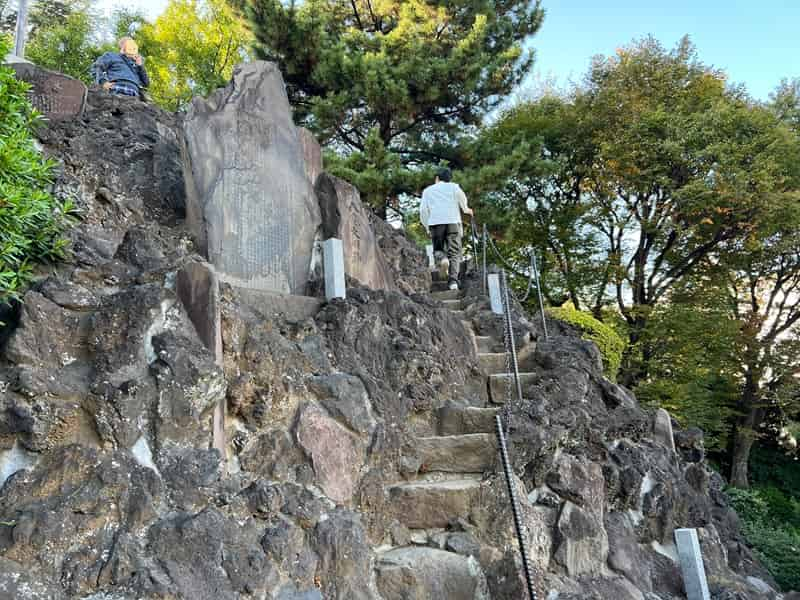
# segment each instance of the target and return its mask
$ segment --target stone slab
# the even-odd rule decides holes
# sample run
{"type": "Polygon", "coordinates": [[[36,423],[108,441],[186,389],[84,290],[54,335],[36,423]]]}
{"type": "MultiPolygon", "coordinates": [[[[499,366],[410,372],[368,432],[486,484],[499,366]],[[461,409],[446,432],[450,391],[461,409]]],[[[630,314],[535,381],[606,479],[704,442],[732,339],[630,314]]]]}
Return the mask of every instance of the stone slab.
{"type": "Polygon", "coordinates": [[[499,276],[497,273],[488,275],[488,287],[491,309],[494,314],[503,315],[503,306],[499,276]]]}
{"type": "Polygon", "coordinates": [[[385,600],[431,599],[452,600],[489,600],[490,596],[485,576],[476,558],[434,548],[420,547],[403,547],[393,549],[381,555],[376,567],[376,576],[378,589],[385,600]]]}
{"type": "Polygon", "coordinates": [[[77,79],[55,72],[47,70],[28,62],[14,62],[9,65],[15,72],[17,78],[27,82],[32,86],[29,95],[32,105],[45,117],[51,121],[73,118],[82,114],[86,101],[88,88],[84,83],[77,79]]]}
{"type": "Polygon", "coordinates": [[[313,317],[318,313],[325,301],[321,298],[274,293],[244,288],[231,287],[230,292],[237,301],[257,311],[268,318],[277,316],[293,322],[300,322],[313,317]]]}
{"type": "MultiPolygon", "coordinates": [[[[213,354],[218,365],[222,366],[223,358],[221,323],[221,311],[219,281],[213,267],[207,263],[192,261],[183,266],[178,272],[176,279],[176,292],[203,343],[213,354]]],[[[222,456],[226,456],[225,424],[226,420],[226,403],[223,397],[215,408],[213,419],[213,447],[219,450],[222,456]]]]}
{"type": "Polygon", "coordinates": [[[342,241],[345,273],[363,285],[372,289],[396,290],[396,283],[374,233],[368,210],[361,201],[359,191],[347,182],[324,172],[316,179],[315,192],[319,201],[322,224],[322,239],[337,238],[342,241]]]}
{"type": "Polygon", "coordinates": [[[471,433],[454,435],[417,438],[415,442],[415,450],[420,461],[426,471],[435,472],[466,473],[478,473],[493,469],[497,455],[497,449],[495,437],[492,433],[471,433]]]}
{"type": "Polygon", "coordinates": [[[313,134],[307,129],[300,127],[298,133],[303,153],[306,172],[308,179],[313,186],[324,169],[323,163],[322,151],[319,143],[313,134]]]}
{"type": "Polygon", "coordinates": [[[302,141],[295,125],[280,72],[276,64],[256,61],[236,67],[229,86],[215,92],[206,100],[195,97],[184,120],[184,177],[187,188],[187,223],[200,249],[214,266],[221,280],[237,287],[282,293],[306,294],[314,245],[320,224],[319,208],[307,170],[302,141]]]}
{"type": "Polygon", "coordinates": [[[675,529],[674,534],[680,562],[684,585],[688,600],[710,600],[710,595],[706,577],[705,570],[696,529],[675,529]]]}
{"type": "Polygon", "coordinates": [[[388,494],[391,507],[394,509],[397,520],[406,526],[413,529],[445,528],[452,519],[468,518],[471,511],[476,505],[480,497],[481,488],[479,479],[459,479],[442,481],[399,484],[389,487],[388,494]]]}
{"type": "Polygon", "coordinates": [[[365,458],[365,448],[363,442],[337,422],[325,414],[316,406],[308,405],[303,410],[298,420],[296,431],[297,440],[312,462],[317,483],[326,495],[336,502],[346,504],[350,502],[357,488],[360,470],[365,458]]]}
{"type": "Polygon", "coordinates": [[[434,271],[435,268],[435,262],[434,249],[432,244],[428,244],[426,247],[426,253],[428,260],[429,268],[434,271]]]}
{"type": "Polygon", "coordinates": [[[495,417],[498,413],[498,408],[465,407],[448,405],[439,409],[438,414],[439,425],[437,430],[441,436],[476,433],[494,433],[495,427],[495,417]]]}
{"type": "Polygon", "coordinates": [[[345,271],[345,264],[342,240],[335,238],[329,238],[323,244],[324,273],[325,281],[325,289],[326,299],[329,301],[335,298],[346,298],[345,271]]]}

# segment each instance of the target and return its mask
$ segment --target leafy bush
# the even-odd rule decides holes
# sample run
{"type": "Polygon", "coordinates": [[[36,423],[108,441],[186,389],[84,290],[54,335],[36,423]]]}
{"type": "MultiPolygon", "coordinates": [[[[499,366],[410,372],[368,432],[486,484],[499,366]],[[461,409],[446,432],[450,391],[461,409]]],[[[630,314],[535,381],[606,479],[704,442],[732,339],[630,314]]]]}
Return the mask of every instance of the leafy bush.
{"type": "MultiPolygon", "coordinates": [[[[40,118],[27,99],[28,85],[16,79],[12,69],[0,65],[0,305],[17,296],[21,288],[31,276],[32,262],[51,260],[63,256],[66,242],[61,236],[69,220],[72,204],[58,202],[47,190],[51,182],[52,162],[43,158],[35,145],[32,133],[40,118]]],[[[5,56],[10,48],[8,40],[0,36],[0,56],[5,56]]]]}
{"type": "Polygon", "coordinates": [[[591,314],[577,310],[569,306],[565,306],[557,308],[551,308],[547,310],[551,317],[565,322],[577,328],[581,333],[583,338],[594,342],[602,355],[605,375],[610,379],[614,380],[619,369],[626,344],[613,328],[596,319],[591,314]]]}
{"type": "Polygon", "coordinates": [[[741,520],[743,532],[758,557],[783,589],[800,589],[800,529],[794,526],[800,517],[800,506],[774,487],[745,490],[730,488],[727,492],[741,520]]]}

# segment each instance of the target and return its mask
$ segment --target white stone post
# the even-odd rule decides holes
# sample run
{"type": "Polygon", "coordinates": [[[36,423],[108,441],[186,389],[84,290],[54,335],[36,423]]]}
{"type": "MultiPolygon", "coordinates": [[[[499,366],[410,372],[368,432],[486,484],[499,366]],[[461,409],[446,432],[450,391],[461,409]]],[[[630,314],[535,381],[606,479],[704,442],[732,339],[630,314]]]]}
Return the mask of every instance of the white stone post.
{"type": "Polygon", "coordinates": [[[503,306],[500,287],[499,274],[488,274],[488,284],[491,309],[494,314],[503,315],[503,306]]]}
{"type": "Polygon", "coordinates": [[[323,252],[325,283],[326,300],[330,300],[334,298],[346,298],[345,272],[342,240],[335,238],[330,238],[323,243],[323,252]]]}
{"type": "Polygon", "coordinates": [[[690,528],[676,529],[674,533],[680,562],[684,585],[688,600],[710,600],[710,596],[700,547],[696,529],[690,528]]]}
{"type": "Polygon", "coordinates": [[[14,54],[20,58],[24,58],[24,52],[27,33],[28,11],[28,0],[19,0],[18,5],[15,39],[15,45],[14,54]]]}
{"type": "Polygon", "coordinates": [[[426,251],[428,259],[429,267],[433,271],[435,268],[434,250],[432,244],[428,244],[426,247],[426,251]]]}

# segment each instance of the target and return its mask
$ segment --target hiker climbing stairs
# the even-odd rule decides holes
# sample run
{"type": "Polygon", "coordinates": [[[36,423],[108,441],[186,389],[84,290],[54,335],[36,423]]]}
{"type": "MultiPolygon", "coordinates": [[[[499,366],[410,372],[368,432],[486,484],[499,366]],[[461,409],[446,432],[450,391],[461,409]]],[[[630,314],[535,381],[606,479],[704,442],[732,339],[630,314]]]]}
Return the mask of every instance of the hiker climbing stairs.
{"type": "MultiPolygon", "coordinates": [[[[461,520],[469,521],[471,511],[480,505],[481,487],[487,473],[496,471],[500,462],[495,429],[495,419],[507,399],[509,384],[514,385],[502,339],[477,335],[471,321],[466,320],[461,291],[447,289],[446,283],[435,280],[430,294],[464,324],[474,342],[479,364],[484,375],[488,392],[487,406],[466,406],[447,404],[437,411],[437,436],[415,438],[413,451],[420,464],[419,472],[403,481],[387,485],[385,491],[392,516],[409,531],[407,540],[396,540],[378,549],[379,558],[376,569],[386,600],[407,598],[409,591],[403,587],[413,578],[420,586],[419,591],[431,598],[447,591],[447,599],[457,600],[477,597],[469,584],[458,587],[464,592],[453,592],[450,586],[455,580],[448,572],[471,572],[468,563],[471,558],[460,553],[460,547],[449,542],[453,536],[470,537],[466,532],[450,532],[449,527],[461,520]],[[396,595],[386,593],[386,581],[397,583],[396,595]],[[423,575],[430,569],[440,575],[427,577],[423,575]]],[[[519,373],[523,387],[534,378],[534,373],[519,373]]],[[[529,357],[523,357],[520,367],[528,362],[529,357]]]]}

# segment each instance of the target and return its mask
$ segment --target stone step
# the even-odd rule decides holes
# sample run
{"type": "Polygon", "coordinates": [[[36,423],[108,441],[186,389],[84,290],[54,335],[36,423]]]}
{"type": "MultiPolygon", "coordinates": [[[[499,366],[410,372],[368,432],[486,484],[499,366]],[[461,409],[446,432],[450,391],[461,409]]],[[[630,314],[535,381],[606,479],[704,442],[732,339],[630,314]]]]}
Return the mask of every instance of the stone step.
{"type": "Polygon", "coordinates": [[[480,473],[493,467],[497,455],[495,437],[489,433],[472,433],[455,435],[417,438],[415,442],[415,449],[418,459],[422,462],[422,471],[435,472],[462,473],[480,473]]]}
{"type": "Polygon", "coordinates": [[[479,352],[478,357],[479,363],[486,374],[501,374],[508,373],[507,358],[506,352],[492,353],[479,352]]]}
{"type": "Polygon", "coordinates": [[[488,586],[482,569],[474,558],[434,548],[415,546],[395,547],[380,554],[375,566],[376,584],[383,600],[435,599],[440,600],[475,600],[489,597],[488,586]]]}
{"type": "Polygon", "coordinates": [[[489,336],[475,336],[475,339],[478,353],[488,353],[492,352],[497,342],[493,337],[489,336]]]}
{"type": "Polygon", "coordinates": [[[435,299],[440,301],[451,300],[461,300],[461,290],[454,290],[446,289],[441,291],[435,291],[431,292],[431,296],[435,299]]]}
{"type": "MultiPolygon", "coordinates": [[[[511,386],[512,398],[516,399],[516,390],[513,375],[503,374],[494,374],[489,376],[489,400],[494,404],[505,404],[507,397],[507,383],[510,379],[511,386]]],[[[531,373],[523,372],[519,374],[524,394],[526,386],[533,384],[539,376],[535,373],[531,373]]]]}
{"type": "MultiPolygon", "coordinates": [[[[437,281],[434,279],[430,289],[431,293],[437,293],[441,292],[450,291],[447,281],[437,281]]],[[[451,291],[456,291],[455,289],[451,291]]]]}
{"type": "Polygon", "coordinates": [[[456,299],[450,299],[441,301],[445,308],[449,309],[454,312],[461,311],[462,307],[462,302],[460,298],[456,299]]]}
{"type": "Polygon", "coordinates": [[[438,433],[443,436],[476,433],[487,433],[494,434],[495,428],[495,417],[500,409],[494,408],[462,407],[449,405],[438,409],[438,433]]]}
{"type": "Polygon", "coordinates": [[[464,310],[451,310],[451,314],[456,318],[462,321],[466,321],[466,314],[464,310]]]}
{"type": "Polygon", "coordinates": [[[408,528],[417,529],[444,528],[453,519],[466,518],[479,501],[481,488],[481,478],[476,476],[438,481],[420,481],[408,483],[401,483],[388,486],[387,491],[392,516],[408,528]]]}

